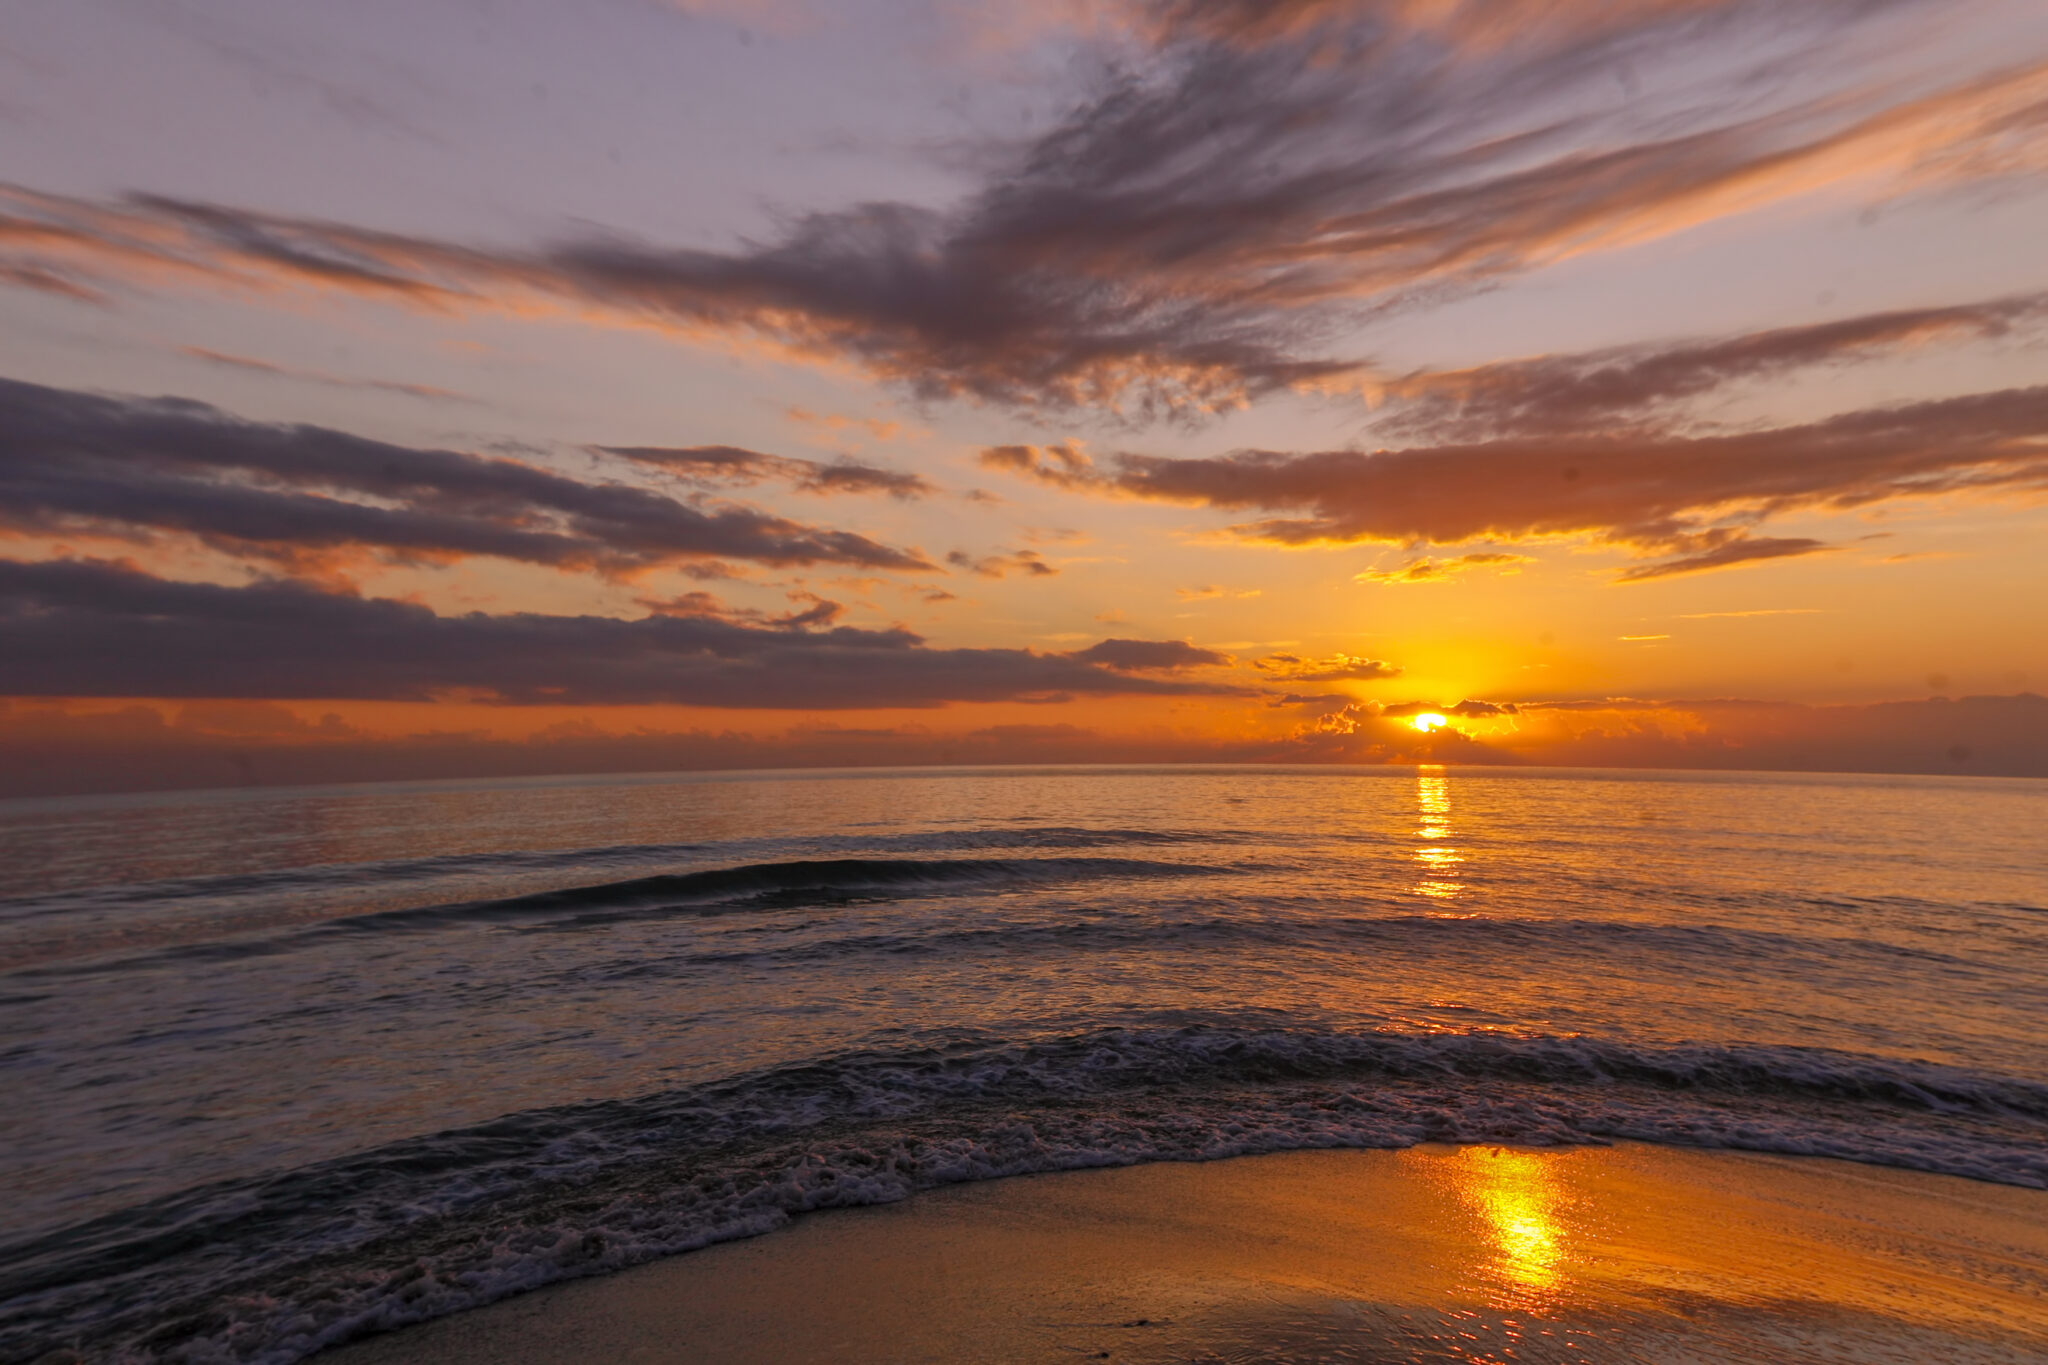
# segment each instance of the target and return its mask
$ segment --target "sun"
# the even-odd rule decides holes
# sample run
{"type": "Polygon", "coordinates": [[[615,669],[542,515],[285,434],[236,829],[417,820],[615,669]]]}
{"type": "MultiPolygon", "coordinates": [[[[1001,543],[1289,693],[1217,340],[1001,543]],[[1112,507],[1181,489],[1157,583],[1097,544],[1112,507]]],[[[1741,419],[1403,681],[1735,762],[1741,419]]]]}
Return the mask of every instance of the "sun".
{"type": "Polygon", "coordinates": [[[1413,728],[1425,734],[1441,729],[1448,724],[1448,718],[1442,714],[1433,712],[1426,712],[1415,715],[1410,722],[1413,728]]]}

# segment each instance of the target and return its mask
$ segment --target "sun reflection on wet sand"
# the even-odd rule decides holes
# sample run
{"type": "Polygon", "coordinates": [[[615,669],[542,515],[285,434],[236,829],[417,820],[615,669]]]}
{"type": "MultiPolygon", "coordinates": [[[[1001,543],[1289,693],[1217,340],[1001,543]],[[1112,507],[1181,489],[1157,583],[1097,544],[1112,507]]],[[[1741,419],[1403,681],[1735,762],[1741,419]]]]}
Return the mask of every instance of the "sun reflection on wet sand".
{"type": "Polygon", "coordinates": [[[1451,838],[1449,779],[1441,765],[1422,765],[1417,772],[1418,827],[1414,837],[1426,842],[1412,851],[1411,858],[1419,866],[1420,878],[1412,889],[1418,894],[1436,901],[1452,901],[1465,890],[1465,884],[1457,879],[1457,870],[1465,861],[1459,849],[1441,841],[1451,838]]]}
{"type": "Polygon", "coordinates": [[[2039,1293],[2048,1193],[1837,1163],[1628,1145],[1548,1150],[1431,1146],[1395,1151],[1289,1152],[1207,1163],[1159,1163],[947,1186],[895,1203],[804,1218],[769,1237],[708,1248],[340,1348],[333,1365],[551,1365],[564,1360],[675,1358],[667,1343],[689,1342],[699,1357],[756,1365],[802,1360],[1430,1361],[1443,1365],[1635,1365],[1643,1361],[1982,1365],[2048,1360],[2048,1300],[2039,1293]]]}
{"type": "Polygon", "coordinates": [[[1451,1167],[1459,1196],[1481,1216],[1492,1241],[1488,1267],[1497,1278],[1503,1296],[1498,1306],[1538,1312],[1556,1306],[1569,1266],[1569,1250],[1560,1211],[1563,1202],[1547,1156],[1499,1148],[1469,1147],[1460,1150],[1451,1167]]]}

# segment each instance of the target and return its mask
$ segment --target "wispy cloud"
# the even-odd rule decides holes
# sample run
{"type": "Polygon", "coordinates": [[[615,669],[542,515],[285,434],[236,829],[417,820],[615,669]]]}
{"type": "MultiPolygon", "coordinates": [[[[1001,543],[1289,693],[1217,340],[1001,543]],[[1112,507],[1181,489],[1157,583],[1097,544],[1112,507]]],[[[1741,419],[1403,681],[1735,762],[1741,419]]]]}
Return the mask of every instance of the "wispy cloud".
{"type": "Polygon", "coordinates": [[[1770,560],[1809,555],[1830,550],[1830,546],[1813,538],[1772,538],[1744,536],[1733,538],[1711,549],[1625,570],[1617,577],[1620,582],[1639,582],[1677,575],[1701,572],[1770,560]]]}
{"type": "Polygon", "coordinates": [[[120,275],[134,284],[176,278],[300,283],[439,309],[555,307],[853,363],[924,398],[966,398],[1022,407],[1201,413],[1279,389],[1359,382],[1362,362],[1342,342],[1360,318],[1429,290],[1468,287],[1583,252],[1629,244],[1847,180],[1891,187],[1983,180],[2042,169],[2048,113],[2048,66],[1883,84],[1831,59],[1851,33],[1899,7],[1870,0],[1821,0],[1805,5],[1674,3],[1516,10],[1514,41],[1504,41],[1497,6],[1159,4],[1136,29],[1142,47],[1052,129],[990,161],[980,188],[949,208],[881,201],[795,216],[761,244],[724,251],[590,236],[543,248],[488,248],[158,195],[101,203],[19,190],[8,193],[0,237],[27,282],[69,279],[73,269],[120,275]],[[1628,102],[1595,99],[1623,65],[1644,72],[1646,93],[1628,102]]]}
{"type": "Polygon", "coordinates": [[[2048,387],[2005,390],[1855,411],[1814,422],[1707,436],[1659,430],[1608,435],[1510,437],[1471,443],[1300,453],[1253,451],[1186,460],[1124,453],[1099,466],[1083,453],[1008,446],[984,453],[983,462],[1068,489],[1236,510],[1284,513],[1234,528],[1241,537],[1285,545],[1368,542],[1453,544],[1579,535],[1681,558],[1628,571],[1631,581],[1817,550],[1818,542],[1748,536],[1748,527],[1761,518],[1801,508],[1848,509],[1892,499],[1971,491],[2010,491],[2048,487],[2048,387]]]}
{"type": "Polygon", "coordinates": [[[1746,380],[1786,375],[1811,367],[1852,363],[1932,344],[2002,337],[2048,324],[2048,294],[2030,293],[1970,304],[1867,314],[1824,323],[1715,338],[1504,361],[1456,371],[1424,371],[1385,383],[1381,395],[1387,406],[1373,425],[1387,436],[1424,436],[1436,441],[1482,440],[1507,435],[1526,436],[1669,427],[1682,417],[1673,406],[1746,380]]]}
{"type": "Polygon", "coordinates": [[[1489,568],[1505,572],[1516,572],[1518,565],[1535,562],[1530,556],[1504,552],[1476,552],[1451,558],[1435,559],[1425,557],[1415,558],[1392,570],[1368,570],[1355,575],[1355,581],[1394,584],[1421,584],[1449,582],[1474,569],[1489,568]]]}
{"type": "Polygon", "coordinates": [[[1702,619],[1743,618],[1791,615],[1822,614],[1821,609],[1803,608],[1772,608],[1759,609],[1680,614],[1679,619],[1697,620],[1702,619]]]}
{"type": "Polygon", "coordinates": [[[845,458],[826,463],[721,445],[688,447],[601,446],[592,448],[701,486],[750,486],[766,481],[786,482],[797,491],[820,494],[884,494],[903,500],[925,497],[936,491],[927,480],[913,473],[882,468],[845,458]]]}
{"type": "Polygon", "coordinates": [[[217,366],[332,387],[390,392],[432,401],[446,402],[477,403],[475,398],[449,389],[397,381],[343,376],[285,365],[197,346],[183,346],[178,349],[181,354],[217,366]]]}
{"type": "Polygon", "coordinates": [[[1060,571],[1035,550],[1023,549],[976,556],[963,551],[953,551],[946,556],[947,563],[982,577],[999,579],[1018,574],[1028,577],[1050,577],[1060,571]]]}
{"type": "Polygon", "coordinates": [[[817,414],[799,406],[784,408],[784,416],[794,423],[819,430],[834,436],[840,436],[857,431],[877,440],[893,440],[904,433],[903,423],[893,420],[837,414],[817,414]]]}
{"type": "Polygon", "coordinates": [[[50,267],[0,261],[0,283],[65,298],[82,303],[101,305],[109,302],[108,296],[90,282],[90,276],[79,271],[62,272],[50,267]]]}
{"type": "Polygon", "coordinates": [[[1270,682],[1309,683],[1347,681],[1373,681],[1399,676],[1403,669],[1386,661],[1340,653],[1321,659],[1307,658],[1289,653],[1281,653],[1254,660],[1253,667],[1270,682]]]}
{"type": "Polygon", "coordinates": [[[113,397],[0,380],[0,527],[40,534],[179,534],[279,565],[361,553],[410,562],[484,556],[573,569],[620,573],[687,561],[738,559],[773,565],[846,564],[878,569],[932,570],[922,556],[843,531],[815,527],[743,506],[688,503],[624,483],[586,481],[510,459],[391,444],[323,427],[250,422],[190,399],[113,397]]]}

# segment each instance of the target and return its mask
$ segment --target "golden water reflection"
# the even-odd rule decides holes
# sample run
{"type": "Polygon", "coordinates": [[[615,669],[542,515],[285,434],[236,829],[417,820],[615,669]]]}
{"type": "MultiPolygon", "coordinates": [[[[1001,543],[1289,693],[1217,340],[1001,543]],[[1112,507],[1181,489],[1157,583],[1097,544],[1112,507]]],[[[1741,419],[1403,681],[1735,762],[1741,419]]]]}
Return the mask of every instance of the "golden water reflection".
{"type": "Polygon", "coordinates": [[[1560,1216],[1562,1199],[1551,1173],[1552,1158],[1532,1153],[1495,1148],[1469,1147],[1460,1150],[1455,1166],[1458,1193],[1483,1219],[1491,1238],[1491,1267],[1519,1308],[1541,1308],[1554,1297],[1569,1265],[1566,1231],[1560,1216]]]}
{"type": "Polygon", "coordinates": [[[1432,900],[1451,901],[1466,889],[1464,883],[1458,879],[1458,869],[1465,861],[1459,849],[1445,842],[1452,837],[1449,779],[1441,765],[1424,765],[1417,769],[1417,788],[1418,826],[1414,836],[1424,842],[1410,854],[1421,873],[1413,891],[1432,900]]]}

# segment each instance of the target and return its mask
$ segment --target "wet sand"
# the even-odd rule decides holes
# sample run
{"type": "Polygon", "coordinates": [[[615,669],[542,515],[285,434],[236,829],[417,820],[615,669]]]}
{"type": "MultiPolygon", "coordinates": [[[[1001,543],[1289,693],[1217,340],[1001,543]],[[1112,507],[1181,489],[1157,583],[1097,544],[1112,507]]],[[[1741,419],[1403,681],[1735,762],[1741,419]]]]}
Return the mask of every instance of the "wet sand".
{"type": "Polygon", "coordinates": [[[320,1355],[321,1365],[554,1365],[558,1362],[1053,1361],[1707,1362],[2048,1362],[2048,1193],[1823,1160],[1625,1145],[1564,1150],[1435,1146],[1396,1152],[1314,1152],[1035,1176],[938,1190],[892,1206],[816,1214],[769,1235],[535,1292],[470,1313],[372,1338],[320,1355]]]}

